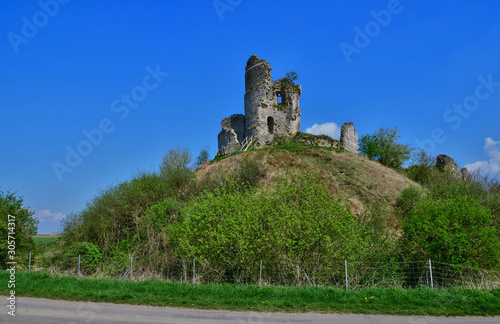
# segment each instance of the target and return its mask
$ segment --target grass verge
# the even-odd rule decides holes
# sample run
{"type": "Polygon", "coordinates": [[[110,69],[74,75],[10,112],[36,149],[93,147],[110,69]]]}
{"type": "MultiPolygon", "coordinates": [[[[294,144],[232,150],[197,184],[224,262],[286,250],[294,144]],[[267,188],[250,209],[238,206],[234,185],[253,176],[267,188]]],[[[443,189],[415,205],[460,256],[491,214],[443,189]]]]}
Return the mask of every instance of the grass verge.
{"type": "MultiPolygon", "coordinates": [[[[68,300],[134,304],[141,305],[182,307],[202,309],[218,309],[240,311],[307,312],[378,314],[403,315],[464,316],[500,316],[500,289],[488,290],[474,290],[461,288],[432,290],[428,288],[406,290],[402,289],[387,289],[375,288],[347,291],[326,287],[259,287],[244,285],[193,285],[154,280],[132,282],[106,279],[78,279],[74,277],[58,277],[43,273],[35,272],[30,274],[19,270],[16,274],[16,297],[35,297],[68,300]]],[[[10,274],[3,269],[0,273],[1,282],[8,282],[10,274]]],[[[7,295],[9,291],[5,283],[0,290],[0,294],[7,295]]]]}

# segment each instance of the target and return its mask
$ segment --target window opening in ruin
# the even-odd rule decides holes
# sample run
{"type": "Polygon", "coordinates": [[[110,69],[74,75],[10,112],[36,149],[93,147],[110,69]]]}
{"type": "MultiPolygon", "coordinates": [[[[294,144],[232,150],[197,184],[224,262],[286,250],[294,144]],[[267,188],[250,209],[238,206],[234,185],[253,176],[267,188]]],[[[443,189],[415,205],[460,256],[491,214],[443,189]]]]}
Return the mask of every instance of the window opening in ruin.
{"type": "Polygon", "coordinates": [[[277,96],[277,102],[279,105],[283,104],[283,99],[281,93],[278,93],[277,96]]]}
{"type": "Polygon", "coordinates": [[[268,117],[267,122],[269,134],[273,134],[274,132],[274,119],[272,117],[268,117]]]}

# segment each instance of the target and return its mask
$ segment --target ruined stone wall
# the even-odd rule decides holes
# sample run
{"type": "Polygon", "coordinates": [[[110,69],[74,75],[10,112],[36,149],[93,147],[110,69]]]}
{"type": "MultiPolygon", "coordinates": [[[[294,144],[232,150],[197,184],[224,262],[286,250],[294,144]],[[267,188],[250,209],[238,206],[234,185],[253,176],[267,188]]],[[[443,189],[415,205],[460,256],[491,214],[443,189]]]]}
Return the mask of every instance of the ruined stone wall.
{"type": "Polygon", "coordinates": [[[454,177],[458,179],[462,179],[467,181],[473,179],[473,177],[470,173],[467,168],[463,167],[462,169],[457,165],[453,158],[444,154],[441,154],[436,157],[436,168],[441,172],[450,172],[454,177]]]}
{"type": "Polygon", "coordinates": [[[460,174],[460,170],[459,166],[455,163],[454,159],[446,155],[442,154],[436,157],[436,167],[439,171],[444,172],[448,169],[455,175],[459,175],[460,174]]]}
{"type": "Polygon", "coordinates": [[[276,81],[273,85],[273,113],[277,122],[275,122],[276,126],[275,133],[290,135],[292,135],[300,131],[300,122],[301,110],[299,105],[299,101],[302,90],[300,85],[295,85],[293,81],[285,78],[283,78],[276,81]],[[281,98],[281,103],[279,103],[279,98],[281,98]]]}
{"type": "Polygon", "coordinates": [[[241,143],[245,137],[245,116],[241,114],[235,114],[225,118],[221,121],[221,124],[222,128],[231,129],[236,133],[238,141],[241,143]]]}
{"type": "Polygon", "coordinates": [[[218,135],[218,155],[227,155],[233,153],[241,148],[240,142],[237,139],[237,134],[231,129],[222,129],[222,130],[218,135]]]}
{"type": "Polygon", "coordinates": [[[244,97],[245,115],[234,115],[223,119],[221,123],[222,129],[218,137],[219,154],[229,154],[238,149],[245,138],[254,138],[257,146],[268,144],[273,140],[275,134],[292,135],[300,131],[300,118],[301,112],[299,101],[302,90],[300,85],[295,85],[291,79],[282,78],[273,83],[271,73],[272,68],[267,61],[259,59],[257,55],[252,55],[247,62],[245,70],[245,93],[244,97]]]}
{"type": "Polygon", "coordinates": [[[356,130],[352,122],[347,122],[341,126],[341,132],[340,141],[345,150],[353,153],[357,154],[359,153],[358,146],[358,135],[356,130]]]}
{"type": "Polygon", "coordinates": [[[225,155],[233,153],[241,148],[241,144],[245,136],[245,116],[241,114],[236,114],[229,117],[224,118],[221,122],[222,129],[218,136],[218,155],[225,155]]]}

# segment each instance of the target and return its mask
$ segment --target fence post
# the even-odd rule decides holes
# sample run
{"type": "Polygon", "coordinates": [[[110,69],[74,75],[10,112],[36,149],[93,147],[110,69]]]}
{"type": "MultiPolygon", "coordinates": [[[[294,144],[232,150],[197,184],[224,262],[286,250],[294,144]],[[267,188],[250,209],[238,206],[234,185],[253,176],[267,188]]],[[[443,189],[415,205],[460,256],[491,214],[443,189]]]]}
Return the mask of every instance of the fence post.
{"type": "Polygon", "coordinates": [[[193,287],[195,284],[195,257],[193,260],[193,287]]]}
{"type": "Polygon", "coordinates": [[[345,270],[346,286],[346,291],[348,291],[348,279],[347,264],[347,260],[345,260],[345,270]]]}
{"type": "Polygon", "coordinates": [[[130,279],[132,282],[133,278],[133,256],[131,256],[131,260],[130,273],[130,279]]]}
{"type": "Polygon", "coordinates": [[[79,253],[78,266],[78,280],[80,277],[80,266],[81,256],[79,253]]]}
{"type": "Polygon", "coordinates": [[[262,260],[260,260],[260,267],[259,282],[259,287],[261,287],[262,277],[262,260]]]}
{"type": "Polygon", "coordinates": [[[30,274],[31,262],[31,250],[29,253],[29,272],[30,274]]]}
{"type": "Polygon", "coordinates": [[[431,288],[435,288],[433,286],[433,281],[432,266],[431,259],[429,259],[429,264],[430,274],[431,284],[431,288]]]}

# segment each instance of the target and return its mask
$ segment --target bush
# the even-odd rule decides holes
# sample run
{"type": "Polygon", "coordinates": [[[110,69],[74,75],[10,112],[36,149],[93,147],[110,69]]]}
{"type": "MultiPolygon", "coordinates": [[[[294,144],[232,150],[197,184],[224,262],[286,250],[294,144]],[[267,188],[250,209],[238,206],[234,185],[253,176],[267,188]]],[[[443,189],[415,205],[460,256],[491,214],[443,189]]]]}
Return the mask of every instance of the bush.
{"type": "Polygon", "coordinates": [[[248,265],[263,259],[281,263],[290,267],[294,265],[325,266],[332,262],[358,256],[362,245],[360,229],[352,214],[323,188],[316,177],[298,176],[294,181],[280,180],[274,188],[256,193],[254,189],[244,188],[235,182],[214,192],[205,192],[182,211],[180,221],[171,227],[169,235],[180,259],[209,260],[211,268],[224,269],[224,263],[237,263],[240,272],[255,269],[248,265]]]}
{"type": "Polygon", "coordinates": [[[28,263],[28,255],[30,251],[35,249],[35,244],[31,237],[37,234],[38,221],[33,217],[34,213],[23,204],[23,199],[10,192],[5,193],[0,190],[0,263],[3,267],[8,260],[9,252],[8,245],[15,242],[15,261],[20,265],[28,263]],[[9,228],[8,224],[10,220],[8,215],[15,216],[14,223],[14,234],[9,234],[9,228]],[[14,240],[11,239],[13,236],[14,240]]]}
{"type": "Polygon", "coordinates": [[[90,273],[95,272],[98,267],[99,267],[102,260],[102,254],[101,249],[94,244],[86,242],[79,242],[72,245],[69,249],[64,258],[64,263],[67,268],[77,269],[78,263],[78,257],[80,256],[81,260],[81,264],[80,269],[82,273],[90,273]]]}
{"type": "Polygon", "coordinates": [[[413,155],[413,162],[411,166],[406,170],[406,175],[412,180],[421,184],[427,184],[431,183],[436,176],[438,171],[434,169],[436,158],[429,153],[423,150],[420,150],[413,155]]]}
{"type": "Polygon", "coordinates": [[[235,175],[236,177],[236,181],[243,185],[248,185],[252,187],[256,187],[260,180],[266,176],[266,171],[260,163],[256,163],[253,159],[247,158],[241,161],[238,167],[237,171],[235,175]]]}
{"type": "Polygon", "coordinates": [[[157,204],[148,208],[139,221],[139,230],[136,236],[133,250],[135,254],[139,254],[141,258],[136,261],[141,264],[142,270],[151,273],[155,273],[159,274],[164,273],[166,268],[173,263],[173,253],[169,241],[168,228],[178,220],[181,211],[185,203],[173,197],[168,197],[157,204]]]}
{"type": "Polygon", "coordinates": [[[138,223],[141,216],[147,208],[172,195],[172,189],[159,174],[152,172],[142,172],[130,181],[124,182],[110,188],[102,192],[90,202],[84,210],[79,214],[70,216],[67,220],[63,221],[63,233],[62,240],[69,244],[76,242],[91,242],[101,247],[106,251],[107,247],[121,240],[131,234],[134,235],[139,230],[138,223]]]}
{"type": "Polygon", "coordinates": [[[491,211],[483,206],[474,199],[466,196],[458,196],[433,200],[432,195],[424,196],[417,196],[414,189],[406,189],[399,202],[402,211],[401,218],[401,224],[403,232],[400,242],[402,255],[408,260],[423,260],[430,259],[445,263],[467,266],[486,268],[498,268],[500,264],[500,238],[498,229],[494,226],[491,211]]]}
{"type": "Polygon", "coordinates": [[[160,166],[160,173],[164,180],[168,183],[170,187],[175,188],[179,188],[183,187],[187,185],[191,182],[194,177],[194,173],[190,165],[192,161],[192,157],[189,152],[188,148],[183,148],[177,147],[177,148],[169,150],[163,158],[163,162],[160,166]]]}

